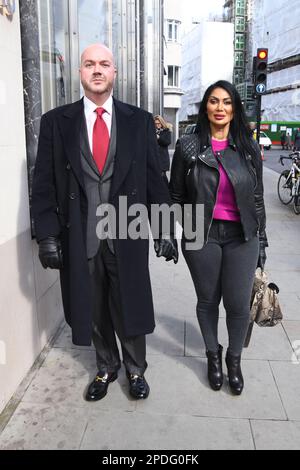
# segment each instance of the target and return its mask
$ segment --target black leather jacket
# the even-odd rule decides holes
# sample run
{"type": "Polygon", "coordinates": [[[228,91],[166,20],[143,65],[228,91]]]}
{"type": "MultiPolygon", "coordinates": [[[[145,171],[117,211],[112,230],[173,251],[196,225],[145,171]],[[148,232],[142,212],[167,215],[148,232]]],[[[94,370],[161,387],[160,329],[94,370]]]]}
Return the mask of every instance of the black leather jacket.
{"type": "MultiPolygon", "coordinates": [[[[204,244],[207,241],[215,204],[219,182],[219,174],[217,157],[213,153],[211,146],[205,147],[200,153],[200,142],[197,134],[183,136],[177,141],[172,163],[170,183],[171,196],[174,203],[185,204],[204,204],[204,244]]],[[[240,215],[245,239],[245,242],[258,235],[261,244],[268,246],[265,230],[266,219],[263,195],[262,164],[260,152],[258,145],[254,155],[241,156],[230,137],[228,148],[221,152],[222,165],[233,186],[240,215]]]]}

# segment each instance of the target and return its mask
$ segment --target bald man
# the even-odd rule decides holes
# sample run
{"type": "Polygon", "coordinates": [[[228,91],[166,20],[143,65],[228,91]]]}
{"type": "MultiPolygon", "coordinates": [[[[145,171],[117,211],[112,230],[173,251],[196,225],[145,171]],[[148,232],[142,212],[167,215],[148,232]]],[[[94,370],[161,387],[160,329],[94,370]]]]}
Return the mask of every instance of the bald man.
{"type": "MultiPolygon", "coordinates": [[[[71,326],[73,343],[77,345],[89,345],[92,340],[96,350],[97,374],[85,393],[86,401],[96,401],[102,399],[107,393],[109,383],[117,379],[121,363],[116,337],[120,340],[123,361],[129,382],[129,393],[136,399],[148,398],[149,388],[144,373],[147,367],[145,335],[153,332],[155,324],[148,264],[148,239],[119,236],[118,231],[99,231],[99,210],[109,204],[114,209],[117,222],[123,207],[120,197],[126,198],[128,207],[138,203],[148,208],[153,204],[171,203],[168,192],[159,168],[158,151],[152,115],[134,106],[123,103],[111,97],[117,71],[111,51],[104,44],[93,44],[83,51],[81,58],[80,77],[85,95],[80,101],[54,109],[42,116],[37,157],[33,184],[32,207],[40,260],[44,268],[59,269],[64,310],[66,321],[71,326]]],[[[160,235],[155,244],[156,255],[177,262],[178,254],[176,240],[169,234],[160,235]]],[[[128,226],[132,218],[128,217],[128,226]]]]}

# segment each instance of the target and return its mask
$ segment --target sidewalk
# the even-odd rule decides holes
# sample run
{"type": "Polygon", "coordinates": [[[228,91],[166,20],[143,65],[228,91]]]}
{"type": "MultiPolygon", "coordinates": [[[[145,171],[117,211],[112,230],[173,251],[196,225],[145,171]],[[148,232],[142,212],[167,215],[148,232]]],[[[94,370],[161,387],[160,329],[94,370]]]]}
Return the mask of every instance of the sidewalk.
{"type": "MultiPolygon", "coordinates": [[[[0,449],[155,449],[300,449],[300,364],[293,364],[293,341],[300,362],[300,216],[296,216],[290,206],[284,207],[278,200],[276,189],[278,174],[265,168],[265,193],[267,212],[267,230],[269,241],[267,268],[271,279],[280,286],[280,299],[285,321],[273,328],[254,328],[250,347],[244,351],[242,368],[246,385],[241,396],[231,396],[226,379],[221,391],[213,392],[207,384],[205,350],[195,314],[196,299],[189,273],[182,256],[177,265],[156,259],[151,249],[151,271],[157,323],[156,332],[148,337],[148,367],[146,376],[151,388],[148,400],[135,402],[129,398],[127,381],[123,368],[117,381],[110,384],[107,396],[99,402],[89,403],[83,400],[84,390],[95,374],[95,355],[92,348],[75,347],[71,344],[69,327],[63,327],[41,366],[29,379],[26,389],[17,391],[21,400],[0,437],[0,449]]],[[[223,307],[220,322],[220,341],[226,349],[227,340],[223,307]]]]}

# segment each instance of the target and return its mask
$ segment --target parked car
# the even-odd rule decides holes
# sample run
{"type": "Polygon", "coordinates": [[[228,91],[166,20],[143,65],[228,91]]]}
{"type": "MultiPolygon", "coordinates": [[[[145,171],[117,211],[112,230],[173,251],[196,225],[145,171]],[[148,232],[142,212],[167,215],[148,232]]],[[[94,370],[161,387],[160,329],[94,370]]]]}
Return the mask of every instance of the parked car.
{"type": "Polygon", "coordinates": [[[261,131],[260,134],[259,144],[264,146],[264,149],[270,150],[272,145],[272,141],[271,140],[265,133],[261,131]]]}

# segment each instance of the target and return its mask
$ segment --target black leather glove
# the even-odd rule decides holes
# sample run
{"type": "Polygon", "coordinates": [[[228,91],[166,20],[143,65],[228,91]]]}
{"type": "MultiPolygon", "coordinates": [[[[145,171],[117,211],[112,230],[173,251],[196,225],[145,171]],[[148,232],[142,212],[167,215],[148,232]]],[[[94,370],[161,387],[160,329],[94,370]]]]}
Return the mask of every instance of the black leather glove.
{"type": "Polygon", "coordinates": [[[61,269],[63,266],[63,262],[61,244],[59,239],[55,237],[51,236],[44,239],[39,242],[39,258],[42,265],[45,269],[49,267],[49,268],[54,269],[61,269]]]}
{"type": "Polygon", "coordinates": [[[166,261],[169,261],[173,259],[175,264],[178,262],[178,251],[177,240],[173,237],[166,237],[162,236],[162,237],[154,242],[154,247],[157,257],[158,257],[162,256],[166,258],[166,261]]]}
{"type": "Polygon", "coordinates": [[[267,258],[266,256],[266,252],[265,248],[266,248],[264,243],[260,243],[259,250],[259,255],[258,260],[257,267],[262,268],[260,269],[264,270],[265,263],[267,258]]]}

